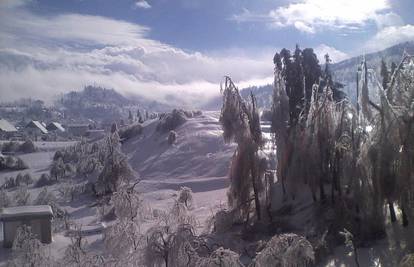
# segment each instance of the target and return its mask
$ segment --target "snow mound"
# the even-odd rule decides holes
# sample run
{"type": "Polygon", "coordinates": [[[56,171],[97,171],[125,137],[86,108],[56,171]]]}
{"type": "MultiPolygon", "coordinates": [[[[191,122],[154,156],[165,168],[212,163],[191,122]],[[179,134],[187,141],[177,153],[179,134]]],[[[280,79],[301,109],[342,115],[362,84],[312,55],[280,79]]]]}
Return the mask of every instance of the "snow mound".
{"type": "Polygon", "coordinates": [[[175,129],[177,133],[177,139],[173,145],[168,145],[168,132],[164,133],[155,130],[159,121],[155,120],[144,125],[143,134],[128,141],[123,144],[123,152],[127,154],[130,164],[143,180],[163,181],[174,180],[184,180],[186,181],[211,177],[223,177],[227,176],[230,160],[236,146],[224,144],[221,127],[218,121],[218,112],[207,112],[202,115],[191,118],[175,129]]]}

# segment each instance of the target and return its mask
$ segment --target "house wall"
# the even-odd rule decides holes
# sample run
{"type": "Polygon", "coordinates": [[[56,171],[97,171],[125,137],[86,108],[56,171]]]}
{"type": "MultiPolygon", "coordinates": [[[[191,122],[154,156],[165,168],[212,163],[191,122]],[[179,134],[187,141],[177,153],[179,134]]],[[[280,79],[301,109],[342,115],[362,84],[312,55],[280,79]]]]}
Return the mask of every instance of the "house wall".
{"type": "Polygon", "coordinates": [[[13,244],[14,239],[16,234],[17,228],[22,225],[22,222],[20,221],[6,221],[8,222],[3,222],[3,238],[4,238],[3,242],[3,246],[6,248],[11,248],[13,244]]]}
{"type": "Polygon", "coordinates": [[[43,243],[47,243],[47,244],[52,242],[51,219],[49,218],[37,218],[35,219],[31,219],[11,221],[7,221],[3,222],[3,246],[6,248],[11,248],[17,232],[17,228],[23,224],[30,226],[33,234],[43,243]]]}

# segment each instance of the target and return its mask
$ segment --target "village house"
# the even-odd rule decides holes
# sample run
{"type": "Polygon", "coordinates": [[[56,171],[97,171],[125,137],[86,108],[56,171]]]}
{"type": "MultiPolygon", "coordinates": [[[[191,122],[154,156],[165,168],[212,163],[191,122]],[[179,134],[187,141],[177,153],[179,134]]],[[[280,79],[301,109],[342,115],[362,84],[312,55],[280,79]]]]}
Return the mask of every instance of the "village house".
{"type": "Polygon", "coordinates": [[[18,132],[14,125],[11,124],[11,123],[4,119],[0,119],[0,139],[9,139],[14,136],[18,132]]]}
{"type": "Polygon", "coordinates": [[[2,223],[3,233],[3,247],[7,248],[11,248],[16,235],[17,230],[19,226],[26,225],[30,227],[33,234],[43,243],[48,244],[52,242],[52,231],[51,222],[53,215],[52,208],[48,205],[40,205],[38,206],[21,206],[17,207],[3,208],[0,212],[0,223],[2,223]]]}
{"type": "Polygon", "coordinates": [[[25,126],[24,130],[27,135],[35,139],[36,141],[38,136],[42,136],[48,134],[48,130],[46,128],[41,122],[32,120],[25,126]]]}
{"type": "Polygon", "coordinates": [[[57,122],[51,122],[47,125],[46,130],[47,128],[48,132],[60,133],[64,133],[65,131],[64,127],[59,123],[57,122]]]}
{"type": "Polygon", "coordinates": [[[67,125],[66,128],[67,130],[71,135],[81,137],[79,136],[84,136],[89,129],[90,128],[88,124],[70,124],[72,125],[67,125]]]}

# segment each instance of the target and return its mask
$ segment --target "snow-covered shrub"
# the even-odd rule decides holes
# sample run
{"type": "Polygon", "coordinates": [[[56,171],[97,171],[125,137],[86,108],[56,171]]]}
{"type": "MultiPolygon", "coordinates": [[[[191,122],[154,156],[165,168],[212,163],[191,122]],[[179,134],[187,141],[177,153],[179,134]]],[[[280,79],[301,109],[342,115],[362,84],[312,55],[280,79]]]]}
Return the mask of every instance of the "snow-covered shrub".
{"type": "Polygon", "coordinates": [[[59,216],[53,218],[52,223],[52,229],[53,233],[58,233],[63,231],[67,231],[73,228],[74,222],[70,220],[69,213],[65,210],[61,210],[59,216]]]}
{"type": "Polygon", "coordinates": [[[5,181],[1,187],[3,189],[10,189],[14,188],[18,186],[14,177],[8,177],[10,178],[6,178],[5,181]]]}
{"type": "Polygon", "coordinates": [[[53,266],[53,261],[48,252],[45,246],[37,239],[35,235],[31,232],[30,227],[24,225],[17,228],[15,239],[13,243],[13,255],[12,259],[8,262],[8,266],[24,267],[41,266],[53,266]]]}
{"type": "Polygon", "coordinates": [[[211,229],[214,233],[218,233],[219,234],[224,233],[230,230],[234,223],[235,223],[234,212],[229,211],[224,209],[221,209],[215,213],[212,219],[213,229],[211,229]]]}
{"type": "Polygon", "coordinates": [[[33,142],[29,139],[27,140],[19,146],[19,151],[25,153],[31,153],[36,152],[37,149],[36,148],[33,142]]]}
{"type": "Polygon", "coordinates": [[[22,186],[17,189],[14,195],[14,201],[16,206],[24,206],[28,204],[30,199],[30,194],[28,191],[26,186],[22,186]]]}
{"type": "Polygon", "coordinates": [[[267,266],[282,267],[289,267],[293,266],[298,267],[304,267],[311,266],[315,260],[313,247],[310,242],[303,237],[295,234],[283,234],[274,236],[267,244],[265,248],[256,256],[254,260],[250,265],[252,267],[263,267],[267,266]]]}
{"type": "MultiPolygon", "coordinates": [[[[198,259],[195,265],[197,267],[241,267],[245,266],[241,263],[239,254],[231,250],[221,247],[217,249],[208,257],[202,257],[198,259]]],[[[267,265],[270,266],[275,266],[273,265],[267,265]]]]}
{"type": "Polygon", "coordinates": [[[33,183],[33,179],[31,175],[28,173],[27,173],[23,175],[20,173],[16,176],[15,183],[18,185],[16,186],[24,185],[22,184],[28,185],[33,183]]]}
{"type": "Polygon", "coordinates": [[[60,196],[65,200],[69,201],[73,201],[75,197],[76,196],[85,193],[86,187],[86,183],[76,184],[75,184],[72,182],[68,182],[63,184],[58,188],[58,189],[60,196]]]}
{"type": "Polygon", "coordinates": [[[193,195],[191,188],[185,187],[186,186],[182,187],[181,187],[178,194],[178,198],[177,201],[184,204],[187,208],[187,209],[191,209],[193,206],[193,195]]]}
{"type": "Polygon", "coordinates": [[[0,209],[3,208],[8,207],[12,204],[11,201],[11,200],[7,193],[4,189],[1,189],[0,192],[0,209]]]}
{"type": "Polygon", "coordinates": [[[56,181],[50,177],[50,175],[46,173],[43,173],[37,181],[36,180],[35,187],[42,187],[51,185],[55,183],[56,181]]]}
{"type": "Polygon", "coordinates": [[[62,160],[64,159],[64,155],[62,151],[61,150],[57,150],[54,155],[53,157],[53,161],[57,161],[60,157],[62,160]]]}
{"type": "Polygon", "coordinates": [[[0,157],[0,170],[20,170],[27,169],[28,167],[28,166],[21,158],[12,156],[7,156],[5,157],[0,157]]]}
{"type": "Polygon", "coordinates": [[[60,217],[62,216],[64,212],[63,211],[59,206],[57,202],[57,198],[56,197],[53,193],[48,191],[46,187],[39,192],[39,193],[37,197],[34,201],[33,204],[36,205],[47,205],[51,206],[53,213],[54,216],[56,217],[60,217]]]}
{"type": "Polygon", "coordinates": [[[1,152],[4,153],[10,153],[18,151],[19,147],[19,143],[17,142],[11,141],[9,142],[5,142],[1,147],[1,152]]]}
{"type": "Polygon", "coordinates": [[[174,144],[177,138],[177,133],[173,130],[171,130],[168,135],[167,141],[169,145],[170,145],[174,144]]]}
{"type": "Polygon", "coordinates": [[[65,163],[64,163],[62,158],[58,158],[57,160],[52,162],[50,172],[50,176],[54,178],[57,181],[62,178],[65,177],[66,172],[65,163]]]}
{"type": "Polygon", "coordinates": [[[140,123],[136,123],[128,126],[119,130],[119,135],[122,140],[127,140],[138,136],[142,134],[143,128],[143,127],[140,123]]]}
{"type": "Polygon", "coordinates": [[[76,173],[80,176],[87,178],[91,176],[93,176],[97,177],[102,170],[103,167],[101,163],[98,158],[94,157],[87,157],[86,159],[77,163],[77,166],[76,173]]]}
{"type": "Polygon", "coordinates": [[[187,115],[186,117],[184,110],[175,109],[170,113],[168,113],[163,116],[158,124],[156,128],[156,130],[160,132],[164,132],[164,133],[169,131],[174,130],[179,126],[186,122],[187,115]]]}
{"type": "Polygon", "coordinates": [[[17,170],[21,170],[30,168],[28,166],[21,158],[17,157],[16,160],[15,166],[14,169],[17,170]]]}

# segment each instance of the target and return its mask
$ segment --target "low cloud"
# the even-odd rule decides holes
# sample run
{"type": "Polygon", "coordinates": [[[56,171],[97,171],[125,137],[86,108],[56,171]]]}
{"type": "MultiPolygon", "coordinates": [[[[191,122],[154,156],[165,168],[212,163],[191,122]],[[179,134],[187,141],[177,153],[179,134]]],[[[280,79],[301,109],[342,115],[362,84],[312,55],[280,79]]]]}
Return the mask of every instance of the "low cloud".
{"type": "Polygon", "coordinates": [[[0,78],[2,82],[0,86],[0,99],[14,99],[28,95],[49,100],[58,94],[71,90],[80,90],[84,85],[95,84],[115,89],[125,94],[132,94],[163,102],[177,101],[176,105],[201,105],[219,93],[219,83],[224,75],[229,75],[238,83],[250,84],[272,76],[271,55],[248,56],[209,55],[197,52],[190,52],[147,38],[149,28],[135,24],[103,17],[75,14],[68,14],[44,17],[32,13],[20,5],[0,6],[0,78]]]}
{"type": "Polygon", "coordinates": [[[378,51],[394,45],[398,44],[402,42],[413,41],[414,39],[414,25],[408,24],[400,26],[393,26],[385,27],[378,31],[373,38],[370,39],[365,45],[365,49],[368,51],[378,51]]]}
{"type": "Polygon", "coordinates": [[[325,61],[325,55],[328,54],[333,63],[336,63],[349,58],[350,56],[346,53],[336,49],[336,48],[329,46],[325,44],[321,44],[314,49],[314,51],[318,58],[321,63],[324,63],[325,61]]]}

